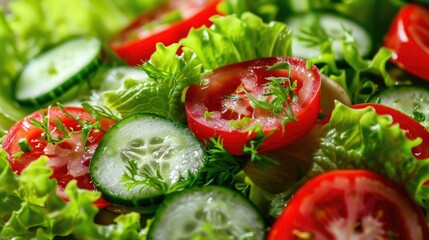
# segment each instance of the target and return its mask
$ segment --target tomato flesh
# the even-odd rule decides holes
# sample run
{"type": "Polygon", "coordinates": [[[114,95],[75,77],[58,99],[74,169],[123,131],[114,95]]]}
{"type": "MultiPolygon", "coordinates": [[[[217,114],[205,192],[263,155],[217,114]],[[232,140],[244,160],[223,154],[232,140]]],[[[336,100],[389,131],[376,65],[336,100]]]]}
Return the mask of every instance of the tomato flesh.
{"type": "MultiPolygon", "coordinates": [[[[308,132],[315,123],[320,112],[320,95],[321,81],[318,69],[314,66],[310,69],[306,69],[306,61],[301,59],[285,57],[273,57],[253,60],[229,65],[217,69],[203,80],[205,86],[193,86],[189,88],[186,95],[185,106],[188,126],[201,141],[206,141],[213,137],[220,137],[226,150],[233,154],[240,155],[246,143],[256,136],[256,132],[250,133],[249,129],[256,126],[262,127],[263,135],[273,134],[265,139],[264,143],[258,150],[262,152],[279,148],[293,142],[308,132]],[[296,82],[296,86],[293,90],[298,97],[298,102],[288,100],[296,120],[287,122],[285,126],[282,125],[282,118],[253,104],[247,94],[251,94],[254,98],[269,100],[274,96],[266,96],[268,77],[288,77],[289,72],[285,70],[265,71],[269,67],[282,62],[290,63],[292,80],[296,82]]],[[[285,104],[284,109],[289,108],[285,104]]]]}
{"type": "Polygon", "coordinates": [[[149,59],[151,55],[156,49],[156,44],[161,43],[168,45],[175,43],[186,36],[191,28],[197,28],[204,25],[208,26],[212,25],[209,19],[212,16],[221,13],[216,9],[221,0],[169,0],[152,11],[144,13],[138,17],[128,26],[110,39],[109,44],[119,57],[130,65],[138,65],[149,59]],[[162,19],[174,12],[181,14],[181,19],[174,22],[162,24],[162,19]],[[151,24],[156,26],[151,27],[151,24]]]}
{"type": "Polygon", "coordinates": [[[408,4],[402,8],[392,23],[385,39],[384,46],[394,51],[392,59],[397,65],[409,72],[429,82],[429,74],[426,67],[429,65],[429,9],[420,4],[408,4]]]}
{"type": "Polygon", "coordinates": [[[368,240],[377,239],[429,239],[429,230],[425,220],[423,212],[420,208],[409,196],[405,189],[401,186],[383,176],[367,170],[337,170],[325,173],[313,178],[300,188],[289,202],[280,217],[276,220],[269,233],[268,239],[364,239],[368,240]]]}
{"type": "MultiPolygon", "coordinates": [[[[44,155],[50,157],[47,165],[53,169],[53,173],[51,177],[57,180],[58,184],[57,194],[63,199],[68,200],[67,196],[63,193],[64,189],[68,182],[75,179],[79,188],[91,190],[95,190],[90,177],[88,169],[89,163],[93,153],[104,135],[104,132],[99,130],[91,130],[89,135],[85,144],[82,143],[82,135],[79,131],[83,128],[74,118],[94,123],[95,121],[83,108],[77,107],[64,107],[65,111],[73,116],[73,118],[67,116],[59,107],[53,107],[48,109],[38,111],[26,117],[17,123],[10,129],[3,142],[2,147],[7,153],[13,171],[19,174],[25,168],[33,161],[44,155]],[[63,124],[69,132],[73,132],[69,138],[62,142],[57,144],[53,144],[46,139],[46,134],[39,128],[30,123],[32,119],[41,122],[43,118],[42,114],[43,112],[50,117],[49,128],[54,138],[60,138],[64,136],[56,127],[53,121],[60,119],[63,124]],[[27,139],[32,151],[23,151],[18,144],[21,139],[27,139]]],[[[102,127],[105,131],[113,125],[114,121],[106,119],[102,119],[102,127]]],[[[94,203],[101,208],[109,204],[101,198],[94,203]]]]}

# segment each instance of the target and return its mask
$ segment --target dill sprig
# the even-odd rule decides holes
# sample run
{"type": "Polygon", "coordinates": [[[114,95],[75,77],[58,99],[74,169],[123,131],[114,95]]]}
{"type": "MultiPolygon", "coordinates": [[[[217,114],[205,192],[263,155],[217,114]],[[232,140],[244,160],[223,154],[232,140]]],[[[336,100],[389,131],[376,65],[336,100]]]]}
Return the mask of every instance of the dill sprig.
{"type": "Polygon", "coordinates": [[[95,120],[100,121],[100,117],[102,117],[115,120],[115,121],[119,121],[120,119],[120,117],[114,114],[112,110],[106,107],[96,106],[94,106],[88,103],[89,102],[85,102],[81,104],[82,106],[95,120]]]}
{"type": "Polygon", "coordinates": [[[172,98],[176,90],[178,84],[178,80],[176,76],[170,72],[162,70],[151,63],[149,62],[144,62],[146,63],[139,67],[142,70],[148,75],[150,79],[154,81],[159,85],[161,85],[161,82],[166,82],[167,79],[172,81],[168,81],[172,84],[169,91],[168,98],[172,98]]]}
{"type": "Polygon", "coordinates": [[[320,46],[327,42],[331,41],[332,39],[320,24],[320,21],[316,20],[309,24],[306,24],[300,27],[297,32],[296,37],[299,41],[303,42],[306,47],[315,47],[320,46]]]}
{"type": "Polygon", "coordinates": [[[161,69],[156,67],[156,66],[149,62],[145,62],[145,64],[141,66],[140,67],[141,70],[145,71],[146,74],[153,80],[159,84],[162,80],[167,78],[171,78],[175,79],[175,76],[169,72],[161,70],[161,69]]]}
{"type": "Polygon", "coordinates": [[[263,144],[265,140],[273,134],[275,133],[275,131],[271,131],[271,132],[267,134],[263,134],[262,128],[256,128],[256,137],[253,138],[247,142],[242,151],[245,154],[250,156],[250,161],[252,161],[257,168],[262,169],[266,169],[274,165],[275,165],[279,163],[273,159],[266,156],[262,155],[259,154],[259,147],[263,144]]]}
{"type": "Polygon", "coordinates": [[[412,114],[412,118],[417,121],[417,122],[422,123],[426,120],[426,115],[421,111],[418,109],[421,107],[418,103],[413,109],[412,114]]]}
{"type": "Polygon", "coordinates": [[[181,191],[192,187],[198,184],[200,179],[199,174],[196,174],[189,172],[185,176],[181,175],[180,176],[177,182],[172,183],[165,180],[159,170],[152,170],[148,168],[139,168],[136,161],[128,158],[126,165],[126,170],[121,177],[120,182],[124,188],[125,188],[129,191],[135,188],[139,188],[139,192],[154,190],[158,191],[164,194],[181,191]]]}
{"type": "Polygon", "coordinates": [[[266,69],[266,71],[271,71],[280,69],[284,69],[288,70],[289,77],[269,77],[265,79],[269,80],[263,85],[266,87],[267,91],[261,95],[266,96],[265,100],[259,100],[246,91],[246,94],[251,101],[254,108],[261,108],[277,117],[281,118],[283,127],[290,121],[296,121],[296,118],[294,114],[292,109],[291,102],[294,103],[298,102],[298,97],[293,90],[297,88],[297,81],[292,81],[292,73],[290,64],[287,62],[280,62],[266,69]],[[273,99],[268,100],[270,96],[273,99]]]}
{"type": "Polygon", "coordinates": [[[243,163],[241,159],[237,157],[233,156],[223,147],[223,143],[221,139],[216,137],[214,137],[205,142],[208,156],[205,161],[205,166],[202,172],[205,177],[205,184],[211,183],[213,182],[218,185],[223,185],[234,182],[236,175],[241,171],[243,163]]]}
{"type": "Polygon", "coordinates": [[[50,143],[54,145],[60,144],[68,139],[75,134],[81,134],[82,143],[84,143],[84,150],[87,151],[88,149],[86,145],[87,140],[89,135],[91,131],[95,129],[104,132],[106,131],[101,127],[101,121],[99,116],[101,116],[118,120],[118,118],[108,112],[108,111],[101,108],[93,107],[90,108],[90,104],[82,104],[85,110],[89,112],[92,117],[96,120],[92,121],[88,119],[84,120],[78,115],[72,115],[66,110],[62,104],[58,103],[57,102],[57,106],[66,117],[71,119],[75,121],[81,128],[80,130],[72,129],[67,128],[62,120],[59,116],[52,118],[51,114],[51,110],[53,106],[49,106],[45,111],[42,111],[40,120],[33,118],[32,117],[29,121],[30,124],[42,130],[44,132],[43,137],[50,143]],[[54,127],[51,126],[53,123],[54,127]]]}
{"type": "Polygon", "coordinates": [[[34,118],[29,119],[29,123],[37,128],[39,128],[44,134],[44,138],[49,142],[55,145],[63,142],[70,138],[71,136],[75,131],[69,131],[65,126],[60,117],[57,116],[56,118],[52,119],[50,114],[51,110],[51,106],[49,106],[46,111],[42,111],[41,116],[41,120],[38,120],[34,118]],[[51,123],[53,123],[55,127],[51,129],[51,123]],[[58,134],[53,134],[56,133],[58,134]]]}

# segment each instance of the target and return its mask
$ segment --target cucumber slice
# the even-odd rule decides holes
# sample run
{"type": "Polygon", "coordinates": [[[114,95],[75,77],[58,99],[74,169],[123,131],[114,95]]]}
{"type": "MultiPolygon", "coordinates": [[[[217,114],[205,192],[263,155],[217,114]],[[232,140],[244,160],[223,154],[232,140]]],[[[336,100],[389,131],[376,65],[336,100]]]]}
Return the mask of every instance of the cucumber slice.
{"type": "Polygon", "coordinates": [[[421,113],[424,117],[420,122],[423,126],[428,127],[429,125],[429,91],[427,88],[413,85],[414,86],[397,86],[385,89],[376,93],[369,98],[368,101],[369,102],[377,103],[386,105],[396,109],[402,112],[411,117],[416,118],[415,111],[421,113]]]}
{"type": "Polygon", "coordinates": [[[261,216],[252,203],[238,193],[226,188],[217,186],[205,186],[207,187],[188,189],[181,192],[166,200],[158,210],[149,230],[148,235],[149,240],[158,240],[212,239],[265,239],[265,228],[263,220],[261,216]]]}
{"type": "Polygon", "coordinates": [[[103,80],[100,84],[99,91],[101,92],[111,90],[116,90],[121,88],[123,84],[124,81],[128,79],[134,79],[138,80],[147,78],[147,76],[146,72],[140,69],[134,67],[126,66],[119,66],[109,69],[105,74],[103,80]]]}
{"type": "Polygon", "coordinates": [[[90,100],[93,104],[102,106],[106,105],[103,98],[104,92],[109,91],[119,90],[119,89],[123,88],[124,82],[128,79],[132,79],[139,80],[148,78],[146,72],[140,69],[134,67],[128,66],[115,66],[108,69],[102,74],[95,78],[95,84],[92,85],[98,89],[93,89],[91,92],[90,100]]]}
{"type": "Polygon", "coordinates": [[[342,48],[342,39],[344,35],[343,26],[350,31],[358,47],[358,50],[361,56],[366,56],[371,53],[372,45],[372,41],[370,35],[362,26],[350,19],[329,13],[325,12],[319,12],[315,13],[310,13],[292,16],[286,20],[286,24],[290,26],[293,30],[292,47],[292,55],[300,58],[309,59],[320,56],[320,41],[327,37],[332,39],[332,48],[336,60],[343,60],[344,56],[342,48]],[[304,35],[301,31],[308,28],[310,27],[312,31],[310,36],[304,35]],[[304,39],[311,39],[311,41],[302,40],[304,39]]]}
{"type": "Polygon", "coordinates": [[[16,81],[14,90],[15,98],[21,105],[36,106],[43,105],[61,96],[74,86],[87,79],[101,64],[100,52],[101,54],[102,44],[97,38],[91,37],[76,37],[68,40],[59,44],[40,54],[26,64],[16,81]]]}
{"type": "Polygon", "coordinates": [[[192,176],[198,176],[199,172],[203,165],[205,157],[205,150],[199,140],[185,127],[164,117],[147,113],[137,113],[124,118],[116,123],[105,135],[95,151],[89,167],[91,177],[95,185],[110,202],[126,206],[135,207],[153,206],[159,203],[165,194],[169,193],[175,184],[191,185],[192,176]]]}

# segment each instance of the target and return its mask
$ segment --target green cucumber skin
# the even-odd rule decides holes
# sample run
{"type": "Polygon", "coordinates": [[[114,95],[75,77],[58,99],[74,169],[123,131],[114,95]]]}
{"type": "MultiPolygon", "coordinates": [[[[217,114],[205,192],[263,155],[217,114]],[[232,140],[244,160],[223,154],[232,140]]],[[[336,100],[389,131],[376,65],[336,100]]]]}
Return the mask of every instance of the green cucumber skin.
{"type": "MultiPolygon", "coordinates": [[[[91,77],[103,63],[101,55],[101,48],[100,48],[96,57],[92,60],[83,68],[79,72],[67,79],[59,86],[53,89],[49,92],[34,98],[20,99],[16,96],[18,90],[17,87],[17,82],[20,78],[23,71],[20,72],[14,80],[14,83],[12,87],[13,97],[20,105],[28,107],[38,107],[45,106],[50,103],[67,93],[69,90],[85,81],[90,81],[91,77]]],[[[39,55],[42,55],[46,52],[57,47],[66,42],[71,41],[74,39],[83,38],[80,36],[67,39],[47,49],[39,55]]],[[[24,65],[23,70],[26,69],[24,65]]]]}
{"type": "Polygon", "coordinates": [[[24,106],[32,107],[39,106],[44,106],[50,103],[54,100],[60,97],[75,86],[85,81],[89,81],[89,76],[97,70],[99,66],[101,66],[102,62],[101,58],[97,58],[86,67],[80,72],[78,74],[64,82],[62,85],[54,89],[50,92],[46,94],[40,96],[36,98],[20,100],[15,98],[18,103],[24,106]]]}
{"type": "MultiPolygon", "coordinates": [[[[252,212],[255,221],[252,221],[251,224],[255,224],[259,227],[256,229],[251,229],[256,236],[252,238],[244,238],[247,239],[265,239],[266,231],[266,224],[262,216],[255,205],[241,194],[231,189],[222,186],[210,185],[208,186],[190,188],[175,194],[168,196],[157,210],[153,221],[150,226],[147,237],[148,240],[156,240],[160,239],[165,240],[170,240],[167,238],[163,238],[158,235],[158,229],[164,232],[167,228],[163,224],[162,221],[166,219],[164,215],[168,214],[168,211],[174,210],[174,213],[181,216],[180,223],[194,216],[190,213],[193,211],[185,212],[176,211],[178,208],[187,207],[180,204],[181,198],[185,198],[189,194],[193,194],[192,197],[198,195],[207,195],[211,194],[214,196],[212,201],[209,204],[208,200],[204,205],[208,206],[215,201],[215,204],[220,201],[215,197],[223,196],[229,198],[222,203],[226,204],[230,204],[231,209],[235,209],[241,207],[236,205],[236,202],[240,202],[246,210],[246,213],[252,212]]],[[[230,227],[234,227],[234,222],[230,219],[235,217],[239,219],[240,222],[244,222],[249,219],[242,215],[234,216],[231,214],[232,210],[229,215],[230,220],[229,220],[227,225],[230,227]]],[[[170,224],[168,228],[174,228],[181,224],[170,224]]],[[[177,237],[171,235],[171,240],[178,239],[177,237]]],[[[198,206],[198,202],[191,205],[197,207],[198,206]]],[[[230,238],[234,240],[239,238],[230,238]]],[[[206,210],[205,208],[200,210],[206,210]]]]}
{"type": "MultiPolygon", "coordinates": [[[[139,121],[139,119],[146,118],[152,120],[165,121],[166,124],[170,124],[171,128],[174,128],[177,134],[181,134],[182,138],[191,138],[195,148],[200,149],[202,154],[196,175],[203,167],[205,156],[206,158],[204,147],[202,144],[185,126],[164,117],[150,113],[144,113],[140,112],[126,117],[117,122],[105,135],[95,151],[89,166],[89,170],[93,183],[96,187],[103,195],[105,199],[112,203],[128,207],[142,208],[157,206],[165,199],[165,193],[156,193],[150,192],[149,195],[144,195],[134,196],[135,193],[130,193],[130,196],[122,196],[109,189],[110,188],[103,183],[102,178],[100,174],[103,174],[106,167],[100,162],[105,161],[111,161],[115,164],[120,164],[121,158],[107,159],[103,158],[103,155],[107,155],[108,148],[116,148],[112,151],[120,152],[121,146],[109,146],[112,142],[112,140],[121,128],[130,121],[139,121]]],[[[118,168],[114,168],[119,171],[118,176],[124,175],[125,171],[118,168]]],[[[123,136],[126,138],[131,139],[130,142],[134,140],[129,136],[123,136]]],[[[121,185],[120,181],[115,181],[117,186],[121,185]]],[[[139,131],[146,131],[143,129],[136,129],[136,133],[139,131]]],[[[121,168],[125,166],[124,162],[121,167],[121,168]]],[[[124,142],[124,146],[128,143],[124,142]]],[[[119,153],[115,153],[116,157],[119,153]]],[[[149,162],[143,162],[147,164],[149,162]]],[[[126,189],[122,187],[124,191],[126,189]]]]}

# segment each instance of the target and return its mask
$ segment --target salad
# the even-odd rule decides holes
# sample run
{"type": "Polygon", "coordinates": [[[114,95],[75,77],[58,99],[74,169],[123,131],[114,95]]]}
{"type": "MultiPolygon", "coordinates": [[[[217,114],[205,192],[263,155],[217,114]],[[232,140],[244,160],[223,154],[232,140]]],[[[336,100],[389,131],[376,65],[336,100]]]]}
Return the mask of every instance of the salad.
{"type": "Polygon", "coordinates": [[[0,10],[0,158],[0,239],[368,239],[429,239],[429,73],[429,5],[427,1],[384,0],[312,1],[243,0],[109,1],[45,1],[13,0],[0,10]]]}

